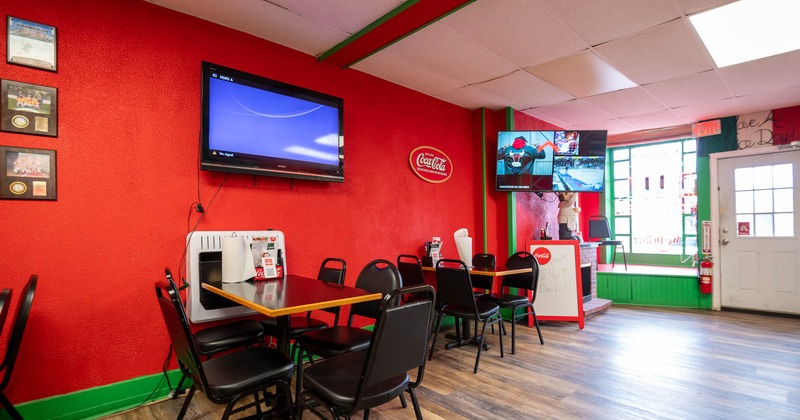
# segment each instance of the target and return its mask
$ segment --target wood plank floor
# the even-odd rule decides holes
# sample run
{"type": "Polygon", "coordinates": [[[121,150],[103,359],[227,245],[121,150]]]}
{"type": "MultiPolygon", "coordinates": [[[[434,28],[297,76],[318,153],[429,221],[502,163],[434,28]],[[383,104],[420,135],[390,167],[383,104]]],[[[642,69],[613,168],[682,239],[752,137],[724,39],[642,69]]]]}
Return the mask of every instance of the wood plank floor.
{"type": "MultiPolygon", "coordinates": [[[[476,350],[472,347],[443,350],[444,338],[440,337],[433,360],[428,363],[422,386],[417,390],[425,419],[721,419],[800,419],[800,319],[738,312],[642,307],[615,305],[607,312],[589,320],[582,331],[573,323],[549,322],[542,325],[545,345],[540,345],[534,329],[518,328],[517,355],[510,355],[510,335],[503,337],[507,356],[499,358],[498,335],[487,336],[492,348],[482,355],[478,375],[472,373],[476,350]]],[[[159,402],[105,418],[110,420],[157,419],[175,418],[182,402],[182,398],[159,402]]],[[[223,407],[211,404],[201,392],[196,394],[186,419],[219,419],[223,407]]],[[[414,418],[412,408],[403,409],[396,400],[370,412],[372,420],[414,418]]],[[[304,418],[315,418],[306,412],[304,418]]]]}

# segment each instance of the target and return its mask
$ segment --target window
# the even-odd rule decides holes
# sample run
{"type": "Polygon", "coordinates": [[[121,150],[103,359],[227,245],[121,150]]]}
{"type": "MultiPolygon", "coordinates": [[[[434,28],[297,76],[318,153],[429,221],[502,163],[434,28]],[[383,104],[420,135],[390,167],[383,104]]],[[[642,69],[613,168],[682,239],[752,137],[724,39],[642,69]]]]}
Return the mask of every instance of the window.
{"type": "Polygon", "coordinates": [[[736,169],[734,175],[736,216],[738,229],[737,236],[774,237],[786,236],[790,237],[794,236],[793,201],[793,171],[792,164],[780,164],[736,169]]]}
{"type": "Polygon", "coordinates": [[[694,138],[637,146],[611,148],[611,170],[613,181],[612,219],[615,239],[623,241],[632,254],[645,254],[691,256],[697,254],[697,201],[696,142],[694,138]]]}

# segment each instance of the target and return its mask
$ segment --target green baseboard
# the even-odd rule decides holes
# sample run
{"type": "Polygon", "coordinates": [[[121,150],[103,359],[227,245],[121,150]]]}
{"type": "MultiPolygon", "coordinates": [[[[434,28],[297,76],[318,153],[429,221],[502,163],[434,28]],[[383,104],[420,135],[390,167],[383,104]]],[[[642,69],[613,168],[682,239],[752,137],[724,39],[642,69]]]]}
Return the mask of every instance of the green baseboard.
{"type": "MultiPolygon", "coordinates": [[[[170,391],[163,374],[159,373],[116,383],[51,397],[19,404],[14,406],[25,419],[71,420],[92,419],[119,412],[141,405],[168,397],[170,391]]],[[[172,386],[176,386],[181,376],[180,370],[168,371],[169,380],[172,386]]],[[[0,414],[0,419],[10,419],[9,415],[3,410],[0,414]]],[[[184,381],[184,388],[191,386],[191,381],[184,381]]]]}
{"type": "Polygon", "coordinates": [[[690,276],[637,274],[597,272],[597,294],[599,298],[609,299],[616,303],[638,305],[710,309],[710,298],[700,293],[697,275],[690,276]]]}

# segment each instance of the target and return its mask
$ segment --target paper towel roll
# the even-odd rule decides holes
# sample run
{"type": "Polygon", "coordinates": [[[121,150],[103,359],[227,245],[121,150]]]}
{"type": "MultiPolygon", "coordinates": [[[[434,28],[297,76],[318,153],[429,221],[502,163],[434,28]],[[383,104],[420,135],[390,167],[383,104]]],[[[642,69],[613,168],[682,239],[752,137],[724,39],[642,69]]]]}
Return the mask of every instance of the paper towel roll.
{"type": "Polygon", "coordinates": [[[233,236],[222,237],[222,283],[233,283],[245,281],[255,276],[255,269],[253,265],[253,260],[244,237],[233,236]]]}
{"type": "Polygon", "coordinates": [[[463,261],[468,267],[472,267],[472,237],[454,237],[455,241],[457,250],[459,255],[459,259],[463,261]]]}

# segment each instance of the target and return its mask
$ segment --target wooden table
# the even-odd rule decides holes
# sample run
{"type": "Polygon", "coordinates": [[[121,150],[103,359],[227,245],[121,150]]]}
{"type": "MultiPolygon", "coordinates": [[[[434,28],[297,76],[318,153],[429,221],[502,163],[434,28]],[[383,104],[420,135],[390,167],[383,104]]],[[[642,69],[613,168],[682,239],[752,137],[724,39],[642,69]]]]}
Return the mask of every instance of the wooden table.
{"type": "MultiPolygon", "coordinates": [[[[473,267],[468,270],[470,274],[498,277],[508,275],[527,273],[532,272],[532,268],[510,268],[503,266],[498,266],[496,267],[473,267]]],[[[435,272],[436,268],[434,267],[422,266],[423,271],[428,271],[435,272]]],[[[448,268],[457,267],[457,265],[444,263],[443,266],[448,268]]]]}
{"type": "Polygon", "coordinates": [[[329,283],[315,279],[294,275],[288,275],[283,279],[274,279],[259,281],[249,281],[237,283],[201,282],[203,288],[209,291],[268,316],[277,318],[278,329],[281,336],[277,337],[278,349],[289,356],[289,326],[291,314],[381,299],[382,293],[370,293],[362,289],[329,283]]]}

